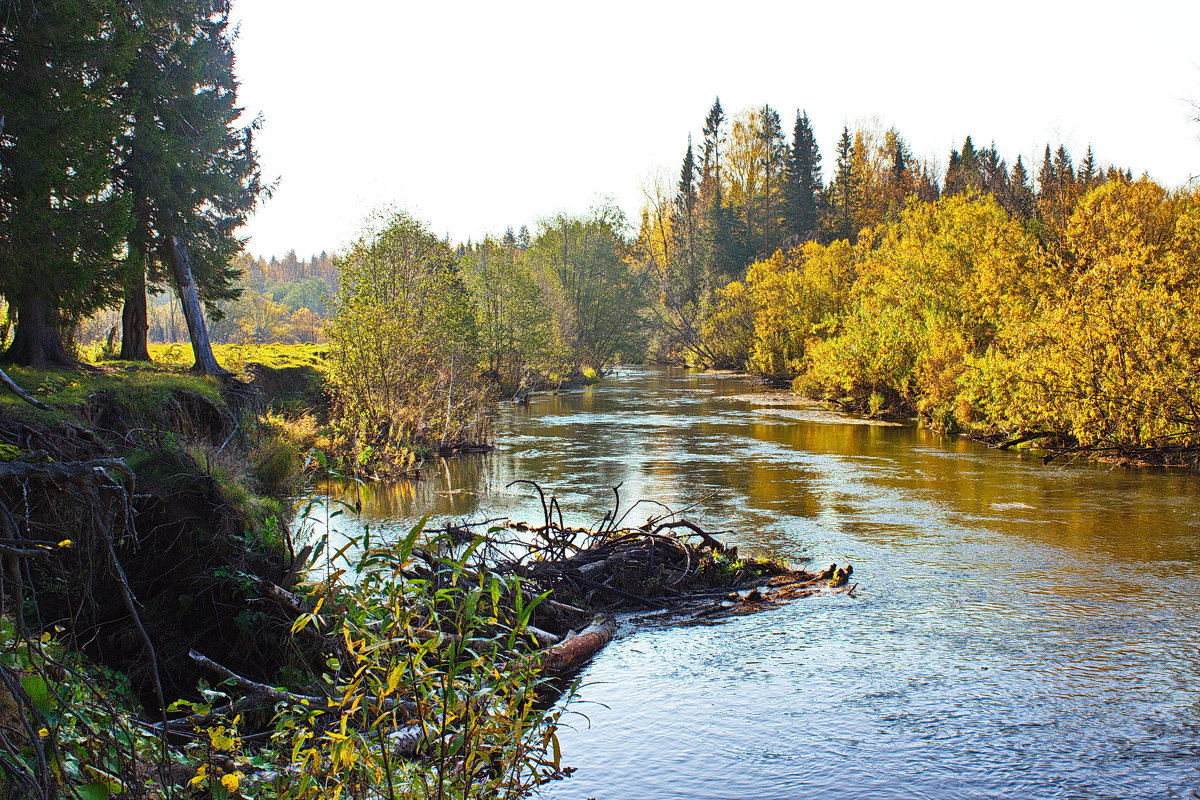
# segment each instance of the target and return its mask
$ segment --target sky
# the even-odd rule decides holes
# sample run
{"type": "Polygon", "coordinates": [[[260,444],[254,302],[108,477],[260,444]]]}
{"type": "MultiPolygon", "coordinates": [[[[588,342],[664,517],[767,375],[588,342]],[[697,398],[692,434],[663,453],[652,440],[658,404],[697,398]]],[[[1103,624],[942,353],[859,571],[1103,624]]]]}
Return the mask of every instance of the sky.
{"type": "Polygon", "coordinates": [[[338,251],[360,236],[367,215],[381,208],[401,208],[456,243],[502,232],[560,212],[579,213],[610,199],[637,221],[647,185],[658,177],[675,180],[690,132],[696,137],[716,96],[728,114],[769,103],[781,113],[788,133],[798,108],[809,112],[829,175],[841,127],[870,123],[898,129],[916,155],[944,163],[969,134],[977,146],[993,143],[1010,163],[1020,154],[1036,168],[1045,145],[1065,144],[1078,161],[1091,144],[1100,163],[1116,163],[1175,187],[1200,174],[1200,45],[1200,2],[1180,0],[984,3],[863,0],[852,3],[750,0],[730,2],[635,0],[532,2],[235,0],[240,98],[248,116],[262,115],[256,142],[265,175],[276,187],[243,231],[255,255],[338,251]]]}

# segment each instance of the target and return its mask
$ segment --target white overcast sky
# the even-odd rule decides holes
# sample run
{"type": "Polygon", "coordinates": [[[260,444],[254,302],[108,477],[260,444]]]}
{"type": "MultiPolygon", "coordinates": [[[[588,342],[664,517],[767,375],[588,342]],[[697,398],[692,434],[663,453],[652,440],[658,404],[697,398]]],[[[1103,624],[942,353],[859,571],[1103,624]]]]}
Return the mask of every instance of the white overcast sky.
{"type": "Polygon", "coordinates": [[[237,0],[239,97],[249,114],[262,113],[265,123],[256,141],[266,175],[279,184],[246,229],[254,254],[337,250],[352,240],[372,208],[398,205],[457,242],[518,227],[559,211],[582,212],[602,198],[613,198],[636,221],[646,180],[658,169],[676,175],[689,132],[697,135],[715,95],[730,114],[768,102],[781,112],[788,134],[797,107],[809,111],[829,173],[840,128],[872,117],[899,129],[917,155],[944,160],[970,134],[980,146],[994,141],[1005,158],[1038,159],[1045,144],[1065,143],[1078,161],[1090,143],[1101,162],[1115,162],[1175,187],[1200,173],[1200,124],[1194,122],[1200,87],[1200,0],[1053,1],[992,3],[874,0],[855,2],[665,2],[641,0],[529,2],[237,0]]]}

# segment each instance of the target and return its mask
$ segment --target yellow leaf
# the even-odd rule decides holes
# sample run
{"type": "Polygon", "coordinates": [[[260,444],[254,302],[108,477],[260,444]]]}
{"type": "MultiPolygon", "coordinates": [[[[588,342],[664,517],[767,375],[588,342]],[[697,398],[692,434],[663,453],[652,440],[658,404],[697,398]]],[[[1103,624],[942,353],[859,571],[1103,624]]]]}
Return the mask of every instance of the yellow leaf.
{"type": "Polygon", "coordinates": [[[221,783],[225,788],[229,792],[232,794],[238,792],[239,782],[239,773],[234,773],[226,774],[221,779],[221,783]]]}

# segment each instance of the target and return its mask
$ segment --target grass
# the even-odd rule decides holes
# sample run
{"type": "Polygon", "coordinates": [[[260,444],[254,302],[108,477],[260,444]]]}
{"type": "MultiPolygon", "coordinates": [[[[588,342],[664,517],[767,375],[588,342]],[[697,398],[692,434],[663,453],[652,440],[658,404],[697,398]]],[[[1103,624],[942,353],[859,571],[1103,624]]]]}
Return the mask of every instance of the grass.
{"type": "MultiPolygon", "coordinates": [[[[280,369],[292,367],[309,367],[324,373],[327,346],[318,344],[273,344],[225,344],[213,346],[214,354],[218,362],[235,373],[243,373],[249,364],[261,364],[273,369],[280,369]]],[[[149,345],[149,352],[155,363],[171,369],[187,370],[194,360],[190,343],[149,345]]]]}

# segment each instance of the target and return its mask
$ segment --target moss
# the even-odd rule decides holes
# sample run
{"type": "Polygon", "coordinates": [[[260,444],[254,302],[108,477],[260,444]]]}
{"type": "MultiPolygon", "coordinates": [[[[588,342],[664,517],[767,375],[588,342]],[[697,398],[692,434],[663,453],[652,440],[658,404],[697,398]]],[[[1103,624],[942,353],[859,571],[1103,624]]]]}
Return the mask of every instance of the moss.
{"type": "Polygon", "coordinates": [[[132,416],[142,421],[151,421],[159,417],[163,408],[179,393],[191,393],[224,408],[219,385],[213,378],[169,371],[129,362],[110,362],[97,368],[94,372],[60,370],[48,370],[14,367],[6,370],[15,381],[38,399],[53,409],[49,413],[34,408],[9,392],[0,393],[0,409],[17,416],[38,418],[45,422],[74,417],[96,393],[105,393],[132,416]]]}

